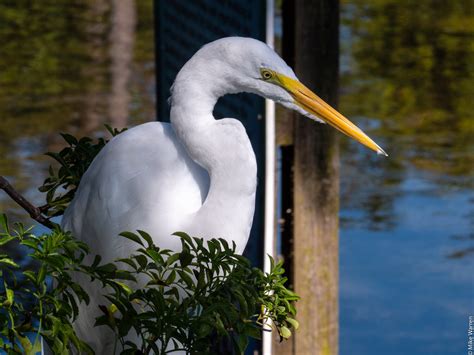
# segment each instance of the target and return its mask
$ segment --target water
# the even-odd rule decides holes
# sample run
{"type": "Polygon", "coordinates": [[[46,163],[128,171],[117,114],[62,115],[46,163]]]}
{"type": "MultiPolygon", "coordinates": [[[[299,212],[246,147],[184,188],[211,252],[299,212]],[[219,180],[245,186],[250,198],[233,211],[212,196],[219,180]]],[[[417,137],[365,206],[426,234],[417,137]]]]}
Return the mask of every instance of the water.
{"type": "MultiPolygon", "coordinates": [[[[474,259],[470,253],[463,254],[472,243],[472,237],[467,237],[472,230],[465,208],[472,203],[472,198],[463,191],[454,191],[441,195],[429,191],[422,180],[413,177],[404,182],[403,190],[404,194],[396,199],[393,210],[398,221],[395,227],[385,230],[370,231],[362,224],[344,228],[341,233],[341,268],[340,301],[341,353],[400,354],[460,354],[466,349],[468,315],[474,311],[473,303],[474,287],[473,281],[474,259]]],[[[341,216],[357,219],[362,218],[356,210],[344,209],[341,216]]]]}
{"type": "MultiPolygon", "coordinates": [[[[468,315],[474,313],[474,217],[472,185],[473,166],[474,26],[473,4],[469,1],[446,2],[422,0],[417,2],[385,0],[368,4],[347,0],[342,2],[340,110],[363,127],[390,155],[389,159],[378,157],[357,144],[341,137],[340,330],[341,354],[456,354],[466,352],[468,315]]],[[[120,56],[112,48],[119,40],[110,33],[123,18],[111,6],[109,1],[100,0],[95,2],[77,1],[73,7],[69,1],[58,1],[53,4],[0,5],[0,154],[0,171],[23,193],[38,205],[44,200],[35,187],[41,184],[50,163],[41,153],[49,150],[58,151],[63,145],[56,132],[65,131],[78,135],[98,135],[103,122],[132,125],[154,119],[153,25],[151,2],[137,1],[135,26],[119,26],[133,42],[128,55],[120,56]],[[126,83],[120,84],[113,68],[129,70],[126,83]],[[123,121],[112,121],[118,115],[123,121]]],[[[22,217],[22,211],[0,193],[0,211],[7,211],[12,219],[22,217]]]]}
{"type": "MultiPolygon", "coordinates": [[[[0,37],[2,44],[0,52],[0,171],[28,198],[39,204],[43,201],[35,187],[41,185],[50,161],[42,155],[45,151],[59,151],[65,145],[57,132],[68,132],[78,136],[103,134],[102,124],[106,122],[117,127],[145,122],[155,119],[154,89],[153,2],[139,1],[136,7],[127,8],[125,2],[117,1],[115,8],[109,0],[71,2],[62,0],[48,3],[41,2],[24,4],[14,2],[0,3],[0,37]]],[[[12,202],[2,196],[0,200],[0,210],[7,211],[19,218],[22,213],[12,202]]]]}
{"type": "Polygon", "coordinates": [[[341,179],[340,288],[340,349],[342,354],[459,354],[467,352],[468,316],[474,314],[474,195],[472,191],[473,163],[473,111],[474,15],[472,2],[404,1],[380,1],[369,4],[344,0],[342,18],[341,110],[360,123],[389,152],[389,159],[374,157],[352,142],[343,141],[346,150],[342,155],[341,179]]]}

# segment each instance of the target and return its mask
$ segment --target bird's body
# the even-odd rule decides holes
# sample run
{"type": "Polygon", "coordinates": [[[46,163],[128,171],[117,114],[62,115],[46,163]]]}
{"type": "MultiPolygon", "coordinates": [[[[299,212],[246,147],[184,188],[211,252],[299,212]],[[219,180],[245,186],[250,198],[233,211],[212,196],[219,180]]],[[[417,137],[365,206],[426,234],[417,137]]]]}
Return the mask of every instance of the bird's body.
{"type": "Polygon", "coordinates": [[[233,187],[227,190],[225,196],[213,194],[208,197],[210,181],[209,172],[192,160],[170,124],[159,122],[151,122],[132,128],[111,140],[91,165],[82,180],[76,197],[67,210],[63,220],[63,227],[79,236],[94,250],[100,250],[104,260],[110,261],[118,257],[128,257],[134,243],[117,235],[124,231],[145,230],[154,237],[160,247],[176,250],[180,247],[179,239],[170,236],[173,232],[182,231],[206,238],[218,237],[231,234],[241,253],[247,241],[252,220],[256,185],[256,161],[249,142],[242,127],[228,119],[213,122],[217,130],[228,131],[226,141],[241,148],[236,150],[223,148],[221,152],[230,157],[224,161],[232,163],[215,166],[212,172],[214,187],[221,181],[233,187]],[[245,169],[249,177],[246,182],[239,179],[238,169],[245,169]],[[242,137],[236,138],[238,130],[242,133],[242,137]],[[108,223],[96,223],[101,220],[108,223]]]}
{"type": "MultiPolygon", "coordinates": [[[[315,120],[323,119],[340,130],[379,152],[384,152],[361,131],[300,83],[291,68],[270,48],[262,42],[248,38],[231,37],[215,41],[201,48],[185,65],[178,74],[171,91],[171,124],[153,122],[133,128],[113,138],[98,155],[83,177],[75,197],[63,217],[63,227],[88,244],[94,254],[100,254],[105,262],[128,256],[137,248],[132,242],[118,236],[121,231],[145,230],[152,236],[156,245],[174,250],[180,249],[179,239],[170,235],[177,230],[206,239],[220,237],[236,243],[238,252],[243,252],[248,239],[253,219],[257,181],[257,170],[255,156],[243,125],[238,120],[227,118],[216,121],[212,113],[218,98],[226,94],[245,92],[255,93],[278,102],[315,120]]],[[[102,292],[98,286],[85,280],[79,280],[91,297],[91,304],[81,308],[75,327],[79,336],[91,344],[98,354],[111,353],[112,336],[103,329],[91,332],[102,292]]]]}

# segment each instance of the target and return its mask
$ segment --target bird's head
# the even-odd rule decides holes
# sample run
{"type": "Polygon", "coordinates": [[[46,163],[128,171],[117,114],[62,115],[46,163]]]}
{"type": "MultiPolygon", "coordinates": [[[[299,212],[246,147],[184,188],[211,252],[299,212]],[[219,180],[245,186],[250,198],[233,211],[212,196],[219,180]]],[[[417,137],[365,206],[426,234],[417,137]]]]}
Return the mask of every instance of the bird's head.
{"type": "Polygon", "coordinates": [[[208,75],[219,76],[221,83],[225,83],[227,92],[251,92],[272,100],[300,113],[314,120],[324,122],[329,124],[348,136],[358,141],[379,154],[387,155],[380,147],[360,129],[299,81],[294,72],[276,52],[264,43],[255,39],[238,37],[228,37],[210,43],[205,46],[197,53],[197,57],[205,60],[211,71],[208,75]]]}
{"type": "Polygon", "coordinates": [[[281,104],[314,120],[327,123],[343,133],[356,140],[379,154],[388,155],[378,145],[361,130],[340,113],[329,105],[299,81],[292,69],[268,46],[264,43],[255,39],[239,37],[227,37],[212,42],[202,47],[185,65],[178,74],[172,89],[172,107],[175,98],[181,96],[186,100],[191,96],[201,105],[192,105],[195,114],[200,107],[213,107],[218,97],[229,93],[248,92],[254,93],[281,104]]]}

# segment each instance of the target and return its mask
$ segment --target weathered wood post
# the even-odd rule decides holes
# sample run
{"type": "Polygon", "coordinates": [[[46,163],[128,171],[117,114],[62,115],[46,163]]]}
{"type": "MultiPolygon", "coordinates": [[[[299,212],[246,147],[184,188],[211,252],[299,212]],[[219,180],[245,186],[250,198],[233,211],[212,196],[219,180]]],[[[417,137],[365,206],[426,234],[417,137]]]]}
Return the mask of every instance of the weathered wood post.
{"type": "MultiPolygon", "coordinates": [[[[300,327],[291,344],[276,348],[278,354],[338,354],[338,221],[339,199],[339,162],[338,147],[335,129],[326,125],[321,125],[295,114],[293,125],[293,144],[294,148],[293,175],[293,234],[292,251],[287,250],[283,253],[291,255],[292,282],[296,292],[302,297],[298,304],[298,317],[300,327]]],[[[285,58],[295,69],[296,74],[303,82],[331,105],[336,106],[337,102],[339,50],[339,2],[334,0],[296,0],[283,2],[283,49],[285,58]]]]}

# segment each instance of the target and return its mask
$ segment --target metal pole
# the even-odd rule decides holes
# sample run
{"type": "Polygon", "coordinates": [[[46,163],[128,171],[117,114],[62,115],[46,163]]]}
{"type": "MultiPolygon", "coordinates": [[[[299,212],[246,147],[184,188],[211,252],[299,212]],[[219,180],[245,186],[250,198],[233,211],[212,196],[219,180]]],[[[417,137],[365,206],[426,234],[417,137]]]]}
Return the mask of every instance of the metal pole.
{"type": "MultiPolygon", "coordinates": [[[[275,140],[275,103],[270,100],[265,100],[265,193],[264,233],[264,272],[270,272],[270,261],[268,255],[273,256],[275,232],[275,140]]],[[[266,42],[272,49],[274,46],[274,0],[266,0],[266,42]]],[[[262,355],[272,355],[272,333],[264,331],[262,338],[262,355]]],[[[271,324],[267,323],[264,328],[271,327],[271,324]]]]}

